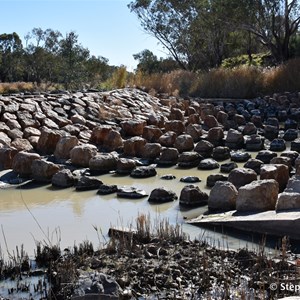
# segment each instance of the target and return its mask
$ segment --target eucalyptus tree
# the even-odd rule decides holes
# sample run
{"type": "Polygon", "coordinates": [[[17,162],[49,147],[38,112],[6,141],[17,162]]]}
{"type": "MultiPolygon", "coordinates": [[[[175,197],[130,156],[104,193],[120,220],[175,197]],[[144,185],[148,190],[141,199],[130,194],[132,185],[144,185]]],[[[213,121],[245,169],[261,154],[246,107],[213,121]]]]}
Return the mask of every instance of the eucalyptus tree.
{"type": "Polygon", "coordinates": [[[23,53],[23,47],[21,39],[17,33],[14,32],[10,34],[3,33],[5,34],[0,34],[0,80],[3,82],[10,81],[16,81],[22,79],[23,65],[22,55],[23,53]]]}

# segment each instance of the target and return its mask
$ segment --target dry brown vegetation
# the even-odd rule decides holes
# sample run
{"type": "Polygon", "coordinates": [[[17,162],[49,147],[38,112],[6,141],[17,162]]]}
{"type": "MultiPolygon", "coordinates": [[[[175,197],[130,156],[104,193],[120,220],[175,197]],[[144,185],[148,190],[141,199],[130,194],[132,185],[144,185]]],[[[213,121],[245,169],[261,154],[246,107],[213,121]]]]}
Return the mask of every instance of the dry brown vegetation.
{"type": "Polygon", "coordinates": [[[252,98],[261,95],[275,92],[296,91],[300,90],[300,58],[286,62],[288,63],[275,67],[269,68],[265,68],[250,66],[241,66],[230,69],[224,68],[213,69],[207,72],[194,73],[181,70],[174,71],[169,73],[145,75],[138,72],[130,80],[129,85],[139,87],[149,91],[154,90],[158,93],[166,93],[172,95],[191,96],[211,98],[252,98]]]}

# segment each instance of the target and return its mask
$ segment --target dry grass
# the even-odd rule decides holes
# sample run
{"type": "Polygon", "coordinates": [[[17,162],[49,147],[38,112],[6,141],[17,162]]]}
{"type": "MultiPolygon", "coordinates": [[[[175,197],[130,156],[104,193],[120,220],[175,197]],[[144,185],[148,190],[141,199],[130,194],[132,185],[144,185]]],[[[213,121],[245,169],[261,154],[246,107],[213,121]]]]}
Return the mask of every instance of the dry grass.
{"type": "Polygon", "coordinates": [[[268,93],[292,91],[300,91],[300,59],[298,58],[277,67],[269,68],[264,68],[252,66],[239,66],[231,69],[227,68],[221,68],[213,69],[207,72],[194,73],[186,71],[179,70],[163,74],[161,73],[148,75],[137,72],[131,79],[129,85],[138,87],[148,91],[154,90],[158,93],[165,93],[175,96],[191,96],[209,98],[253,98],[268,93]]]}

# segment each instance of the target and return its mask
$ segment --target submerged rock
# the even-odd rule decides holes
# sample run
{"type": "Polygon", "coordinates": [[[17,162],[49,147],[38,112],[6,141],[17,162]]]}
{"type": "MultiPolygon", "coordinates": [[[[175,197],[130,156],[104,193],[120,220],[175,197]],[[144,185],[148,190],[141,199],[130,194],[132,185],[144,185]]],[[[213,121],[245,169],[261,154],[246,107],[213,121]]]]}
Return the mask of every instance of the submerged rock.
{"type": "Polygon", "coordinates": [[[75,182],[75,179],[72,173],[69,169],[63,169],[54,174],[52,178],[52,185],[56,187],[63,188],[67,188],[73,186],[75,182]]]}
{"type": "Polygon", "coordinates": [[[201,182],[200,178],[196,176],[187,176],[180,178],[181,183],[182,182],[189,183],[194,183],[201,182]]]}
{"type": "Polygon", "coordinates": [[[208,194],[202,191],[201,191],[199,187],[194,185],[187,185],[182,189],[180,194],[179,203],[181,206],[190,207],[194,207],[198,206],[205,205],[207,204],[208,196],[208,194]]]}
{"type": "Polygon", "coordinates": [[[101,186],[100,184],[99,190],[98,188],[97,194],[102,195],[106,195],[110,194],[115,193],[119,190],[118,189],[117,185],[112,185],[102,184],[101,186]]]}
{"type": "Polygon", "coordinates": [[[77,191],[83,191],[99,189],[100,187],[103,183],[102,181],[94,177],[84,176],[81,176],[75,186],[77,191]]]}
{"type": "Polygon", "coordinates": [[[148,195],[144,190],[133,187],[122,187],[117,190],[117,196],[119,197],[126,198],[137,199],[142,198],[148,196],[148,195]]]}
{"type": "Polygon", "coordinates": [[[153,190],[150,195],[148,201],[154,203],[161,203],[170,202],[178,199],[177,194],[172,191],[165,188],[157,188],[153,190]]]}
{"type": "Polygon", "coordinates": [[[156,176],[157,173],[155,167],[151,166],[142,166],[134,169],[130,174],[131,177],[136,178],[146,178],[156,176]]]}

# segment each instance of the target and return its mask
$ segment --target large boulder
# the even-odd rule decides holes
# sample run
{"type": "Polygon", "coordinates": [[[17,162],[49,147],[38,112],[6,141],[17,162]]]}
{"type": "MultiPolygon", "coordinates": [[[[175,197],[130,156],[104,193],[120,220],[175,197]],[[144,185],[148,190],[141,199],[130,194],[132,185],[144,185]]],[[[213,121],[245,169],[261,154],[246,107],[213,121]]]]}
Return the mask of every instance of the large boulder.
{"type": "Polygon", "coordinates": [[[179,154],[178,150],[175,148],[163,148],[160,155],[158,162],[159,165],[162,166],[169,166],[177,164],[178,160],[179,154]]]}
{"type": "Polygon", "coordinates": [[[143,133],[144,127],[146,126],[146,122],[142,120],[125,120],[120,123],[122,129],[124,134],[124,136],[141,136],[143,133]]]}
{"type": "Polygon", "coordinates": [[[41,159],[40,155],[36,153],[30,153],[21,151],[15,155],[13,159],[12,166],[13,171],[20,175],[20,177],[28,177],[32,175],[31,167],[34,160],[38,160],[41,159]]]}
{"type": "Polygon", "coordinates": [[[194,147],[194,151],[198,152],[202,157],[206,158],[211,157],[212,151],[213,153],[214,146],[213,144],[205,140],[202,140],[197,143],[195,149],[194,147]]]}
{"type": "Polygon", "coordinates": [[[123,150],[125,156],[133,157],[138,156],[136,157],[141,157],[143,152],[144,147],[147,142],[144,138],[137,136],[133,137],[131,137],[131,138],[124,141],[124,145],[123,150]]]}
{"type": "Polygon", "coordinates": [[[217,181],[211,190],[208,200],[208,206],[209,210],[215,210],[219,211],[219,210],[223,211],[234,210],[236,207],[236,201],[238,194],[238,192],[236,188],[232,183],[224,181],[217,181]]]}
{"type": "Polygon", "coordinates": [[[99,153],[91,158],[89,161],[89,167],[92,172],[94,172],[105,173],[116,169],[117,168],[117,164],[118,158],[116,155],[109,153],[99,153]]]}
{"type": "Polygon", "coordinates": [[[160,137],[158,141],[162,146],[167,147],[174,147],[175,142],[177,137],[177,134],[173,131],[167,131],[167,132],[160,136],[160,137]]]}
{"type": "Polygon", "coordinates": [[[260,179],[274,179],[278,182],[279,186],[279,191],[282,192],[285,188],[289,179],[289,170],[287,166],[282,164],[266,164],[261,167],[260,174],[260,179]]]}
{"type": "Polygon", "coordinates": [[[158,142],[161,135],[163,134],[161,129],[158,127],[154,125],[149,125],[144,127],[142,137],[148,141],[149,142],[154,143],[158,142]]]}
{"type": "Polygon", "coordinates": [[[18,152],[18,150],[14,148],[10,147],[0,147],[0,170],[11,169],[12,167],[13,160],[15,156],[18,152]]]}
{"type": "Polygon", "coordinates": [[[179,204],[183,206],[192,207],[198,206],[205,205],[207,204],[208,196],[208,194],[202,191],[201,191],[199,187],[194,185],[186,185],[181,191],[179,200],[179,204]]]}
{"type": "Polygon", "coordinates": [[[124,158],[119,158],[117,162],[117,166],[116,173],[122,175],[129,175],[131,172],[136,166],[136,161],[132,159],[124,158]]]}
{"type": "Polygon", "coordinates": [[[174,147],[177,148],[180,153],[182,152],[189,151],[193,150],[194,148],[194,143],[193,139],[190,135],[186,134],[182,134],[177,137],[175,142],[174,147]]]}
{"type": "Polygon", "coordinates": [[[290,192],[283,192],[278,195],[278,198],[276,204],[276,211],[285,210],[299,210],[300,208],[300,193],[290,192]]]}
{"type": "Polygon", "coordinates": [[[263,211],[274,210],[276,203],[278,195],[279,187],[277,182],[273,179],[267,179],[265,180],[260,180],[254,181],[244,186],[239,189],[238,194],[236,201],[236,210],[240,212],[245,211],[263,211]]]}
{"type": "Polygon", "coordinates": [[[202,158],[197,152],[184,152],[182,153],[181,153],[178,159],[178,167],[187,168],[197,167],[199,164],[202,158]]]}
{"type": "Polygon", "coordinates": [[[231,149],[237,149],[242,148],[244,144],[244,140],[243,135],[242,133],[238,131],[233,129],[229,129],[229,130],[226,137],[225,142],[225,146],[229,147],[231,149]]]}
{"type": "Polygon", "coordinates": [[[243,186],[252,182],[253,181],[257,180],[257,175],[255,171],[251,169],[245,168],[238,168],[234,169],[229,173],[228,180],[230,182],[238,189],[243,186]]]}
{"type": "Polygon", "coordinates": [[[43,160],[33,160],[31,166],[31,170],[33,179],[40,182],[51,182],[53,175],[59,171],[60,169],[61,168],[57,165],[51,162],[43,160]]]}
{"type": "Polygon", "coordinates": [[[76,146],[77,146],[79,141],[78,141],[77,137],[73,136],[64,136],[60,138],[56,145],[55,151],[54,152],[54,156],[58,159],[69,159],[70,157],[70,151],[76,146]]]}
{"type": "Polygon", "coordinates": [[[62,169],[53,175],[52,180],[52,185],[56,187],[63,188],[67,188],[73,186],[75,182],[75,179],[72,173],[69,169],[62,169]]]}
{"type": "Polygon", "coordinates": [[[79,145],[74,147],[70,152],[70,157],[72,164],[77,166],[84,167],[89,167],[89,160],[97,154],[97,147],[93,145],[89,144],[82,144],[84,145],[79,145]]]}
{"type": "Polygon", "coordinates": [[[143,149],[142,156],[144,158],[150,159],[154,159],[160,156],[161,150],[162,148],[160,144],[158,143],[146,143],[143,149]]]}
{"type": "Polygon", "coordinates": [[[111,130],[106,137],[106,138],[103,143],[102,148],[107,151],[115,151],[119,150],[123,148],[123,140],[121,135],[119,131],[115,130],[111,130]]]}
{"type": "Polygon", "coordinates": [[[165,188],[157,188],[153,190],[152,191],[148,199],[149,202],[156,203],[161,203],[170,202],[178,199],[177,195],[174,192],[165,188]]]}
{"type": "Polygon", "coordinates": [[[224,133],[222,128],[220,127],[214,127],[209,129],[207,137],[207,141],[208,141],[214,145],[214,146],[218,146],[223,144],[224,133]]]}
{"type": "Polygon", "coordinates": [[[56,148],[56,146],[62,135],[62,133],[58,130],[52,129],[46,128],[48,127],[43,127],[41,130],[41,134],[39,138],[37,146],[37,150],[42,154],[53,154],[56,148]]]}
{"type": "Polygon", "coordinates": [[[185,132],[185,126],[183,122],[179,120],[170,120],[165,122],[165,132],[170,131],[174,132],[178,135],[183,134],[181,133],[185,132]]]}

